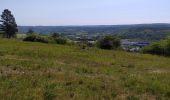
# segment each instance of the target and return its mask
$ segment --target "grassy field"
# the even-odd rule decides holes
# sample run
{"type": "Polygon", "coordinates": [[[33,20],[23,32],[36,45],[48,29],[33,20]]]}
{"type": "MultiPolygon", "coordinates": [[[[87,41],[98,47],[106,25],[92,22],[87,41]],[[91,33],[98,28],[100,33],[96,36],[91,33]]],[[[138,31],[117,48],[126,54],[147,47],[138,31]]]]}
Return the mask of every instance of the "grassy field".
{"type": "Polygon", "coordinates": [[[0,42],[0,94],[1,100],[115,100],[170,100],[170,58],[148,55],[146,54],[128,53],[120,51],[109,51],[101,50],[93,48],[87,50],[83,50],[78,47],[70,46],[65,46],[53,44],[32,43],[19,41],[20,40],[13,40],[1,39],[0,42]]]}

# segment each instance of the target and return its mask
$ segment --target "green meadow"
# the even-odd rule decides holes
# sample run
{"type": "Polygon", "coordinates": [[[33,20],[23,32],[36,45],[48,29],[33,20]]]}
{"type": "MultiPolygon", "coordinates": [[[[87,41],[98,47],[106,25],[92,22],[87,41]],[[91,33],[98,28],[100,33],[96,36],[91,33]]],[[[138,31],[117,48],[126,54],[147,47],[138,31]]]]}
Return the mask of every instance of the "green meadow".
{"type": "Polygon", "coordinates": [[[77,46],[50,44],[37,43],[25,42],[19,40],[5,39],[1,39],[0,42],[0,94],[1,100],[170,100],[170,58],[160,56],[156,56],[147,54],[129,53],[121,51],[107,50],[103,50],[95,48],[82,49],[77,46]]]}

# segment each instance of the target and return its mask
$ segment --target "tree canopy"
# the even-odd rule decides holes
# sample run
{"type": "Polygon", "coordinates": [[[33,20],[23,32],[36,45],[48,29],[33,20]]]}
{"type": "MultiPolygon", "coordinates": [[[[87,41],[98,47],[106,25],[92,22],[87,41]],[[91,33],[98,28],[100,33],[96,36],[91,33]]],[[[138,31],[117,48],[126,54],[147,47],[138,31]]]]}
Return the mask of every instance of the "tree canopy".
{"type": "Polygon", "coordinates": [[[17,32],[18,32],[17,26],[14,16],[10,13],[12,12],[7,9],[5,9],[2,14],[1,17],[0,23],[1,21],[0,27],[0,31],[3,31],[4,32],[4,36],[8,38],[14,37],[16,33],[17,32]]]}
{"type": "Polygon", "coordinates": [[[99,48],[104,49],[109,49],[107,50],[114,49],[118,49],[116,48],[120,47],[120,39],[119,38],[115,38],[111,36],[105,36],[104,38],[98,41],[98,43],[97,43],[99,48]]]}
{"type": "Polygon", "coordinates": [[[170,36],[169,36],[166,38],[161,40],[161,41],[153,43],[148,46],[144,47],[142,50],[143,53],[148,53],[153,54],[166,56],[170,56],[170,36]]]}

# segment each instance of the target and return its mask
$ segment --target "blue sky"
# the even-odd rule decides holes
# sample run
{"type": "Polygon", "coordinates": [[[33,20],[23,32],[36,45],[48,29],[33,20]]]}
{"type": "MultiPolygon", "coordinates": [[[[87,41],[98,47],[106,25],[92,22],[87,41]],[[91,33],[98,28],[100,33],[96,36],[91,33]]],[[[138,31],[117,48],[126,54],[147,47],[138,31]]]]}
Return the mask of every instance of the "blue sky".
{"type": "Polygon", "coordinates": [[[53,25],[51,26],[58,25],[107,25],[128,24],[133,24],[154,23],[170,23],[170,0],[0,0],[0,12],[1,12],[5,9],[10,9],[14,15],[19,26],[20,25],[53,25]]]}

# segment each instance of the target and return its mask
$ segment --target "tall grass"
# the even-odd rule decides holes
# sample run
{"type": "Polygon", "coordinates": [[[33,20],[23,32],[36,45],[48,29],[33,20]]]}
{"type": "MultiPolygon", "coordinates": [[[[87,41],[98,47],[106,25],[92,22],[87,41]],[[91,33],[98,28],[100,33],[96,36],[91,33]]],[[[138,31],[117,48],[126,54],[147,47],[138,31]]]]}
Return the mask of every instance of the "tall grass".
{"type": "Polygon", "coordinates": [[[170,99],[170,58],[167,58],[159,56],[154,56],[146,54],[127,53],[120,51],[114,51],[100,50],[95,48],[91,48],[88,50],[79,48],[75,46],[68,46],[52,44],[33,43],[16,40],[1,39],[0,42],[0,98],[6,100],[10,99],[19,100],[49,100],[62,99],[69,100],[67,99],[83,100],[92,99],[90,100],[99,99],[110,100],[114,99],[123,100],[137,100],[141,99],[144,100],[159,99],[166,100],[170,99]]]}

